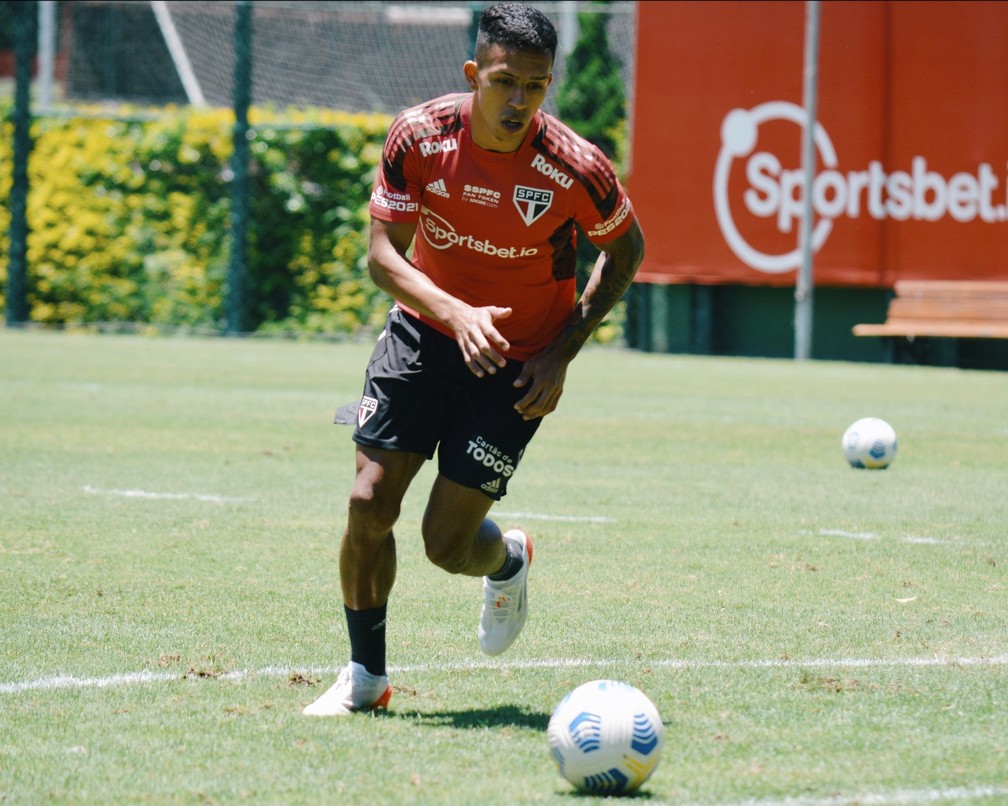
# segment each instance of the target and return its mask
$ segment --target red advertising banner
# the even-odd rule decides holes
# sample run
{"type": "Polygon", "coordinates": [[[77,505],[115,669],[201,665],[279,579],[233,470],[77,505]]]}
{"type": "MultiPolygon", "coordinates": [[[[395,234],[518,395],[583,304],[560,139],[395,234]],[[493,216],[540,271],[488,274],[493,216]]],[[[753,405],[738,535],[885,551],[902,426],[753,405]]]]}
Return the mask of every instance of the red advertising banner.
{"type": "MultiPolygon", "coordinates": [[[[818,106],[814,139],[817,163],[812,191],[815,285],[889,287],[898,279],[1008,279],[1008,2],[824,1],[820,3],[818,106]]],[[[793,285],[801,260],[799,241],[803,211],[801,144],[805,115],[802,103],[806,3],[799,0],[756,2],[639,2],[638,37],[629,189],[648,242],[638,281],[666,283],[793,285]]]]}

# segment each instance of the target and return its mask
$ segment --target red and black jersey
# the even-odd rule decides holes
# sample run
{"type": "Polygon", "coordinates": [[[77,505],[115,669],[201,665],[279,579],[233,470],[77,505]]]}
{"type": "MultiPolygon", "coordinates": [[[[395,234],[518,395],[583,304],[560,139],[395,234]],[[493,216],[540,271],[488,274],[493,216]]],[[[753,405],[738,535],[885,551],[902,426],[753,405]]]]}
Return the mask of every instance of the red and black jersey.
{"type": "MultiPolygon", "coordinates": [[[[633,208],[608,159],[598,149],[554,117],[539,110],[522,145],[514,152],[490,152],[470,140],[471,95],[454,93],[404,111],[395,118],[389,130],[370,205],[371,216],[394,223],[417,223],[412,262],[443,290],[474,306],[493,305],[512,308],[512,315],[494,324],[512,346],[506,357],[525,360],[544,348],[557,336],[570,317],[575,300],[575,222],[600,246],[626,232],[634,219],[633,208]]],[[[445,333],[445,327],[400,304],[403,309],[445,333]]]]}

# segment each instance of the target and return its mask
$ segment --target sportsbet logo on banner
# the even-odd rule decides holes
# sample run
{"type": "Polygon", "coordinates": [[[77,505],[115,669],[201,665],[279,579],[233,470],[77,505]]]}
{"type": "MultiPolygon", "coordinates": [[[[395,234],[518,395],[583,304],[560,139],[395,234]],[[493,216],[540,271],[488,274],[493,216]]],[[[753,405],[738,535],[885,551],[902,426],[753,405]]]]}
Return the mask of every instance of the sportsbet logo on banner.
{"type": "MultiPolygon", "coordinates": [[[[947,178],[928,168],[926,156],[913,156],[909,170],[888,170],[879,159],[860,169],[845,169],[826,130],[816,122],[813,138],[819,167],[812,181],[812,207],[816,222],[813,231],[813,249],[820,250],[838,219],[866,216],[876,219],[936,221],[947,216],[959,222],[981,221],[993,223],[1008,221],[1008,182],[988,163],[981,163],[974,171],[960,171],[947,178]]],[[[736,221],[731,200],[738,193],[741,197],[741,209],[755,217],[774,220],[778,233],[791,234],[804,213],[804,170],[800,167],[786,167],[778,154],[759,148],[759,125],[779,119],[803,128],[806,116],[802,107],[782,101],[764,103],[750,110],[734,109],[725,116],[721,128],[721,145],[714,176],[714,203],[718,223],[727,244],[742,261],[758,271],[777,272],[798,268],[801,257],[798,247],[779,254],[767,254],[747,241],[736,221]],[[744,187],[733,187],[730,178],[736,160],[744,161],[744,187]]]]}
{"type": "MultiPolygon", "coordinates": [[[[1003,76],[1008,75],[1008,2],[907,3],[890,0],[822,3],[819,34],[809,220],[816,286],[890,288],[900,279],[1008,280],[1008,114],[1003,76]]],[[[636,67],[627,186],[648,243],[637,278],[640,282],[791,286],[801,262],[805,175],[802,163],[805,127],[805,3],[727,0],[716,3],[637,3],[636,67]],[[674,69],[664,69],[673,53],[674,69]]]]}

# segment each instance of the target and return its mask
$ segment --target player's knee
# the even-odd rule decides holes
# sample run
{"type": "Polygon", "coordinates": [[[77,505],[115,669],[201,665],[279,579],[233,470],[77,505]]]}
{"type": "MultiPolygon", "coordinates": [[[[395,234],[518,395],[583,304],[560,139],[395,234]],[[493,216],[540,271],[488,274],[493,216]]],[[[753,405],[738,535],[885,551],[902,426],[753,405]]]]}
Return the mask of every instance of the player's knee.
{"type": "Polygon", "coordinates": [[[389,502],[376,495],[373,488],[355,487],[351,493],[348,506],[350,522],[355,526],[358,533],[364,533],[383,534],[388,532],[394,525],[399,516],[400,508],[397,502],[389,502]]]}
{"type": "Polygon", "coordinates": [[[470,557],[468,546],[464,547],[457,544],[425,539],[425,552],[430,562],[449,573],[456,574],[463,573],[467,568],[470,557]]]}

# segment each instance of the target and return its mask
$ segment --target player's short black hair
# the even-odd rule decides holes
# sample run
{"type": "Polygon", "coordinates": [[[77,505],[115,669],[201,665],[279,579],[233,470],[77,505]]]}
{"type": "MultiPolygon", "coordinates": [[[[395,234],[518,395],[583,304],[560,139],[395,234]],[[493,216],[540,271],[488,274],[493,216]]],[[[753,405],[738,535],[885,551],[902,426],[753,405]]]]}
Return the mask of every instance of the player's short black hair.
{"type": "Polygon", "coordinates": [[[557,33],[551,21],[539,10],[521,3],[509,2],[502,2],[490,6],[483,10],[479,19],[479,25],[475,48],[475,58],[478,63],[485,57],[486,51],[491,45],[499,45],[509,50],[524,52],[531,52],[549,56],[552,62],[555,58],[557,46],[557,33]]]}

